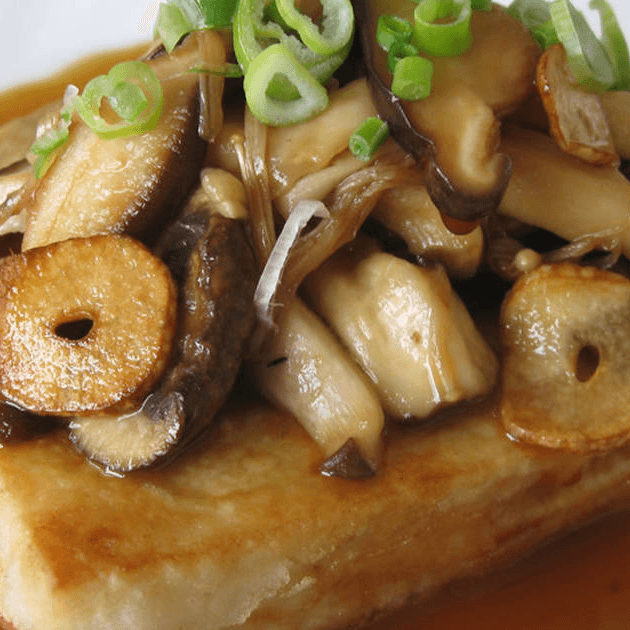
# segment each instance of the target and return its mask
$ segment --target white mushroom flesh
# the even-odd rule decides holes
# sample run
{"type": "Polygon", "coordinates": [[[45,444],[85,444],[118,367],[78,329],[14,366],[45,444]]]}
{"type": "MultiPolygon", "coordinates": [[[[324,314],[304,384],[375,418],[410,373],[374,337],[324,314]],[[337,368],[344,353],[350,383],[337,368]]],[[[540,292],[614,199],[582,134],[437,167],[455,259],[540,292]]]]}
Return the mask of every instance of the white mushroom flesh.
{"type": "Polygon", "coordinates": [[[441,267],[422,268],[368,245],[341,250],[307,279],[305,288],[309,301],[347,347],[377,388],[387,414],[401,420],[423,419],[443,406],[475,398],[489,392],[496,382],[498,362],[459,298],[451,288],[446,272],[441,267]]]}

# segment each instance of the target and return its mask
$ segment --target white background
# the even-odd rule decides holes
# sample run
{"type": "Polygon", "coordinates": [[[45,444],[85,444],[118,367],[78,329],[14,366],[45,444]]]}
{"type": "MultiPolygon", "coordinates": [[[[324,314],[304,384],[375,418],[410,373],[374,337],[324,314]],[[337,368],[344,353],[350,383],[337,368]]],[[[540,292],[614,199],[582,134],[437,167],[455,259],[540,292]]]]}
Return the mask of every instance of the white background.
{"type": "MultiPolygon", "coordinates": [[[[84,54],[150,40],[157,6],[159,0],[0,0],[0,90],[21,83],[46,76],[50,71],[59,69],[84,54]]],[[[610,0],[627,35],[630,41],[630,2],[626,0],[610,0]]],[[[597,13],[587,9],[589,0],[573,0],[575,6],[591,17],[598,33],[599,29],[597,13]]],[[[510,0],[500,0],[502,4],[509,4],[510,0]]]]}

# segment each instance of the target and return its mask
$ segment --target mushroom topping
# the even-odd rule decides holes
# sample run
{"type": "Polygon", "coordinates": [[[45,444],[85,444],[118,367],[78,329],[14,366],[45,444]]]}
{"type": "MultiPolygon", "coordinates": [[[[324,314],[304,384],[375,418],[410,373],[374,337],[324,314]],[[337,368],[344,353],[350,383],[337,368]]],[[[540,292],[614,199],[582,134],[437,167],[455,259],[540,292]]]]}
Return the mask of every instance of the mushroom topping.
{"type": "Polygon", "coordinates": [[[537,87],[549,120],[549,130],[553,138],[563,150],[588,162],[599,165],[618,165],[619,159],[607,121],[605,112],[598,94],[586,91],[575,80],[571,72],[564,47],[560,43],[548,48],[540,58],[537,69],[537,87]]]}
{"type": "Polygon", "coordinates": [[[319,171],[326,166],[336,157],[348,149],[349,138],[365,119],[376,114],[365,79],[359,79],[329,94],[329,107],[317,117],[298,125],[283,127],[269,127],[268,132],[268,164],[271,177],[271,192],[273,198],[285,193],[302,177],[319,171]]]}
{"type": "Polygon", "coordinates": [[[450,275],[459,278],[471,277],[477,272],[484,253],[484,241],[482,229],[478,226],[467,234],[456,234],[446,227],[439,212],[431,200],[426,187],[419,185],[396,188],[386,191],[380,198],[371,216],[402,238],[412,254],[419,256],[428,261],[438,262],[444,265],[450,275]]]}
{"type": "Polygon", "coordinates": [[[415,420],[427,417],[442,406],[479,397],[489,392],[495,383],[498,367],[496,358],[477,329],[460,299],[452,290],[446,274],[441,267],[423,268],[382,252],[372,243],[356,241],[332,257],[306,279],[305,286],[307,299],[342,341],[373,382],[387,414],[401,420],[415,420]]]}
{"type": "Polygon", "coordinates": [[[630,92],[626,91],[608,91],[599,95],[600,101],[605,113],[608,126],[612,136],[615,148],[621,157],[625,159],[630,159],[630,127],[627,122],[630,118],[630,92]]]}
{"type": "MultiPolygon", "coordinates": [[[[101,415],[86,418],[76,417],[71,424],[70,438],[92,460],[108,470],[120,473],[163,462],[175,456],[206,433],[217,410],[225,401],[234,383],[254,321],[253,295],[258,271],[245,223],[214,212],[214,205],[201,189],[192,198],[182,216],[164,232],[157,248],[179,286],[178,320],[172,360],[157,388],[150,394],[140,409],[133,414],[101,415]]],[[[229,195],[217,191],[218,181],[228,182],[229,190],[234,190],[231,179],[215,177],[212,195],[219,198],[219,209],[223,208],[229,195]]]]}
{"type": "Polygon", "coordinates": [[[154,386],[169,360],[175,324],[176,290],[169,271],[161,261],[135,240],[121,235],[103,235],[84,239],[72,239],[3,258],[0,267],[1,288],[0,303],[0,394],[20,407],[38,414],[67,415],[87,413],[119,405],[137,404],[154,386]]]}
{"type": "Polygon", "coordinates": [[[250,367],[249,372],[255,385],[269,400],[291,412],[321,448],[328,461],[322,465],[327,474],[354,478],[368,476],[376,471],[380,455],[384,415],[379,399],[369,381],[326,326],[302,301],[296,298],[283,316],[279,329],[250,367]]]}
{"type": "Polygon", "coordinates": [[[519,279],[505,300],[502,312],[501,336],[504,355],[502,378],[501,417],[509,434],[518,440],[551,448],[582,452],[612,449],[626,442],[630,436],[630,280],[612,272],[563,263],[555,266],[544,265],[519,279]]]}
{"type": "Polygon", "coordinates": [[[147,62],[161,82],[164,95],[163,111],[157,126],[151,131],[140,135],[110,139],[100,139],[81,120],[75,120],[70,127],[70,140],[45,174],[36,184],[23,246],[27,249],[76,236],[86,236],[106,232],[126,232],[136,235],[145,235],[148,230],[156,230],[165,213],[182,202],[196,179],[205,149],[205,143],[197,133],[199,118],[198,75],[187,71],[200,61],[200,40],[211,37],[215,46],[224,47],[223,40],[215,33],[206,32],[192,34],[170,55],[158,55],[147,62]]]}
{"type": "Polygon", "coordinates": [[[397,98],[390,89],[392,78],[387,66],[385,51],[377,47],[376,26],[380,13],[394,13],[412,20],[413,3],[378,0],[363,0],[354,4],[361,27],[363,49],[373,96],[379,113],[389,124],[392,136],[422,163],[427,163],[427,186],[435,205],[444,213],[461,220],[475,220],[495,209],[499,203],[509,177],[510,167],[507,157],[497,152],[499,141],[499,118],[514,110],[533,91],[536,63],[541,51],[523,24],[495,4],[490,12],[474,11],[471,19],[472,45],[468,51],[458,56],[430,57],[434,67],[432,93],[423,100],[410,101],[397,98]]]}
{"type": "Polygon", "coordinates": [[[629,224],[630,220],[630,183],[616,168],[594,166],[563,152],[549,136],[537,132],[506,125],[502,137],[502,149],[509,155],[513,165],[513,173],[500,208],[501,213],[527,224],[545,229],[567,240],[588,239],[593,243],[591,248],[612,249],[619,246],[626,255],[630,252],[629,224]]]}

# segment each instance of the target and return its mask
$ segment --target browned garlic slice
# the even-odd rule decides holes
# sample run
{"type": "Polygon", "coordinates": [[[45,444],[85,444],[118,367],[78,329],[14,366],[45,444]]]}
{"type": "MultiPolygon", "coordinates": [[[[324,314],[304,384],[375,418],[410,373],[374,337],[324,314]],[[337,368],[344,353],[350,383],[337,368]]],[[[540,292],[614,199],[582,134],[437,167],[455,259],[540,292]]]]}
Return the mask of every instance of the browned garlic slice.
{"type": "Polygon", "coordinates": [[[496,358],[475,326],[464,305],[452,289],[445,271],[441,267],[422,268],[379,250],[371,243],[352,244],[332,257],[306,279],[305,290],[309,301],[342,341],[375,385],[387,414],[402,420],[424,419],[443,406],[487,394],[495,383],[498,367],[496,358]]]}
{"type": "Polygon", "coordinates": [[[0,393],[8,400],[25,409],[39,414],[66,415],[88,413],[123,404],[136,405],[151,389],[160,377],[170,357],[176,318],[176,288],[167,267],[136,240],[120,235],[102,235],[84,239],[71,239],[4,258],[0,267],[0,393]]]}
{"type": "Polygon", "coordinates": [[[540,58],[537,69],[537,87],[548,116],[550,133],[563,150],[590,163],[601,165],[618,165],[619,159],[599,95],[585,90],[575,80],[569,67],[565,50],[560,43],[548,48],[540,58]]]}
{"type": "Polygon", "coordinates": [[[445,266],[450,275],[460,278],[471,277],[476,273],[482,260],[484,251],[484,242],[483,231],[479,226],[467,234],[455,234],[445,226],[440,214],[431,199],[425,186],[420,185],[394,188],[385,192],[380,198],[372,214],[379,222],[403,239],[412,254],[420,256],[424,259],[441,263],[445,266]]]}
{"type": "Polygon", "coordinates": [[[284,315],[280,328],[258,358],[250,364],[249,371],[258,389],[273,402],[292,413],[322,449],[326,457],[333,459],[340,451],[344,456],[336,460],[336,468],[346,467],[342,476],[360,477],[375,472],[380,458],[384,414],[377,395],[368,380],[321,320],[296,297],[284,315]],[[355,456],[355,465],[349,470],[346,461],[355,456]]]}
{"type": "Polygon", "coordinates": [[[544,265],[518,280],[504,302],[501,333],[504,358],[502,377],[501,418],[509,434],[518,440],[537,445],[576,452],[607,450],[626,442],[630,437],[630,280],[611,272],[564,263],[555,266],[544,265]]]}

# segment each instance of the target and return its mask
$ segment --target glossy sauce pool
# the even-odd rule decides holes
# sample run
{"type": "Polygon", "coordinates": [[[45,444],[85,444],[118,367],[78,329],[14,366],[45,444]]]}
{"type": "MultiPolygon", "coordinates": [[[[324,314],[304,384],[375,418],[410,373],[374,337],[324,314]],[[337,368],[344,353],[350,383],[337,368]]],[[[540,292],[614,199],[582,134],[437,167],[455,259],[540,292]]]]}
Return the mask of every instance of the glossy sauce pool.
{"type": "MultiPolygon", "coordinates": [[[[510,568],[476,581],[452,585],[445,592],[428,603],[393,614],[369,626],[366,630],[401,630],[422,629],[453,630],[463,628],[467,630],[619,630],[630,628],[630,512],[610,517],[552,543],[510,568]]],[[[11,90],[0,96],[0,124],[20,114],[25,114],[50,101],[61,97],[67,83],[73,83],[82,87],[90,77],[106,72],[118,60],[135,57],[144,50],[143,46],[90,57],[47,80],[11,90]]]]}

